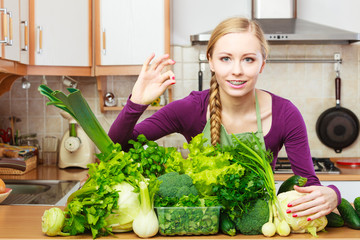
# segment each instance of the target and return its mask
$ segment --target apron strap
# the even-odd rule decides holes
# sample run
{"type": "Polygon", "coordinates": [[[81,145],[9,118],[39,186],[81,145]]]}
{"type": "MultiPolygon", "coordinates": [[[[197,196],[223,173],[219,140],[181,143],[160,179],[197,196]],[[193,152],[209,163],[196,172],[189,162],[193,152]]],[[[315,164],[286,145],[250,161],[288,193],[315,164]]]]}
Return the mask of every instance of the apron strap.
{"type": "Polygon", "coordinates": [[[261,114],[259,105],[256,91],[255,92],[256,109],[256,113],[257,121],[258,132],[261,133],[262,136],[263,134],[261,120],[261,114]]]}

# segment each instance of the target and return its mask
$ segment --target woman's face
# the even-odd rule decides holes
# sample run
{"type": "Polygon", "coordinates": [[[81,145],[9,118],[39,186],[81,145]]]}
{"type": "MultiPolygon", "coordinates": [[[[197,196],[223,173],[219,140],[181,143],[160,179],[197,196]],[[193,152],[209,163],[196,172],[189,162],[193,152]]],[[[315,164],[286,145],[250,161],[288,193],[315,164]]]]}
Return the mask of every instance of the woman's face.
{"type": "Polygon", "coordinates": [[[259,73],[261,73],[265,63],[261,53],[261,46],[258,39],[253,34],[248,32],[242,33],[232,33],[225,35],[218,40],[214,46],[212,56],[209,57],[209,62],[210,68],[215,74],[222,94],[226,94],[233,97],[240,97],[245,95],[254,90],[259,73]]]}

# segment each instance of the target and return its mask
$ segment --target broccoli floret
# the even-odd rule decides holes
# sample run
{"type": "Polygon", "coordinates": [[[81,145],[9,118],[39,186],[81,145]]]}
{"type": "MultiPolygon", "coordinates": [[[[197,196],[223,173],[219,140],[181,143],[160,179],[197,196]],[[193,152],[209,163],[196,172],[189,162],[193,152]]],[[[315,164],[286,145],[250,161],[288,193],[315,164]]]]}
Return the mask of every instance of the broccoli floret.
{"type": "Polygon", "coordinates": [[[198,192],[194,184],[193,183],[192,178],[186,174],[180,174],[176,172],[171,172],[160,176],[158,178],[161,182],[159,189],[158,194],[161,197],[175,197],[180,198],[183,196],[187,196],[191,194],[192,194],[197,197],[198,193],[198,192]]]}
{"type": "Polygon", "coordinates": [[[259,199],[255,203],[253,207],[251,208],[239,218],[235,219],[236,225],[236,227],[242,234],[247,235],[253,235],[262,234],[262,230],[261,232],[262,227],[265,223],[269,221],[269,206],[267,202],[263,200],[259,199]]]}

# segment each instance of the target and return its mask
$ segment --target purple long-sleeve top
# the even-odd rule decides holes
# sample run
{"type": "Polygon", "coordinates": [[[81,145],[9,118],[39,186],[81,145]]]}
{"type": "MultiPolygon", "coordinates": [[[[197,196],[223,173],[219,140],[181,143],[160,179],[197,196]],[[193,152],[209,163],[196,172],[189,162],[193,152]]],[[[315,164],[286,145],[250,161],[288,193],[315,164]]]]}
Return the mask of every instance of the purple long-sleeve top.
{"type": "MultiPolygon", "coordinates": [[[[146,109],[148,105],[142,105],[134,103],[129,98],[126,104],[110,128],[109,135],[112,140],[121,144],[124,149],[129,149],[128,141],[131,139],[136,139],[139,134],[144,134],[148,140],[155,140],[172,133],[179,133],[183,135],[188,142],[194,137],[203,131],[207,121],[206,116],[209,100],[209,89],[202,91],[194,91],[188,96],[180,100],[174,101],[165,106],[148,118],[137,124],[140,117],[146,109]]],[[[300,112],[295,105],[288,100],[271,93],[272,99],[272,124],[270,130],[264,137],[266,148],[272,151],[274,159],[272,163],[274,169],[280,149],[284,146],[294,174],[304,177],[308,179],[306,186],[315,185],[322,185],[315,173],[311,156],[305,122],[300,112]]],[[[338,205],[341,201],[341,194],[337,187],[333,185],[328,185],[337,193],[338,205]]]]}

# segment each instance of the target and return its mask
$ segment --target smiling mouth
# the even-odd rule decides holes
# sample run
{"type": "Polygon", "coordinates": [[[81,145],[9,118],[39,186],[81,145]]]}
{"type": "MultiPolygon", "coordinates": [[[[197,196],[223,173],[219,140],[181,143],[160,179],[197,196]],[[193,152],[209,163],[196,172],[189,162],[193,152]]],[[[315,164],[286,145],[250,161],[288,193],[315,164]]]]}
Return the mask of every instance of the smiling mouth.
{"type": "Polygon", "coordinates": [[[232,80],[228,80],[229,83],[233,85],[239,86],[245,83],[246,81],[232,80]]]}

